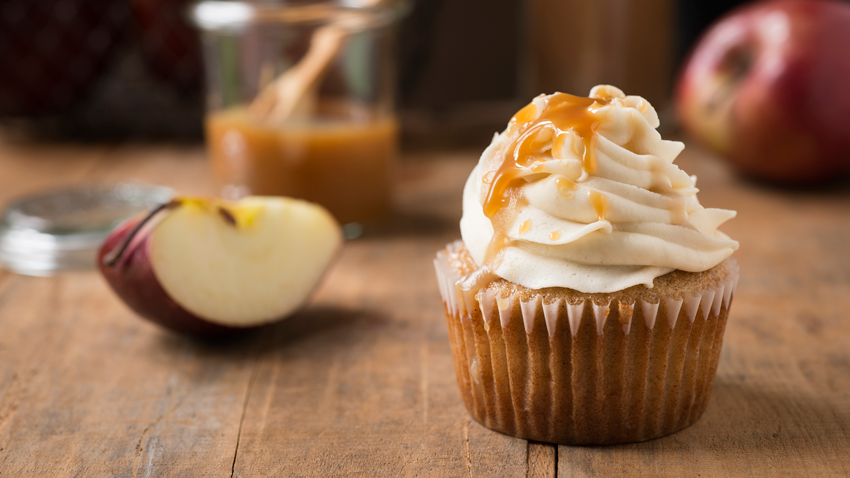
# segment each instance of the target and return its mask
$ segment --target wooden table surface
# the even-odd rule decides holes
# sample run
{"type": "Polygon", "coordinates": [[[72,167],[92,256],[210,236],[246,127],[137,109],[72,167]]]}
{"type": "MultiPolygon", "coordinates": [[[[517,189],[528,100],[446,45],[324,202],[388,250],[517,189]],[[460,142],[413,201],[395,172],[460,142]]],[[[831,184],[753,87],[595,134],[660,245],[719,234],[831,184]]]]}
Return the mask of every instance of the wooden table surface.
{"type": "MultiPolygon", "coordinates": [[[[472,420],[463,407],[455,380],[446,327],[430,260],[440,247],[457,237],[462,185],[475,160],[476,153],[407,153],[398,171],[397,211],[385,231],[347,243],[342,255],[307,309],[279,324],[232,342],[208,343],[174,335],[140,320],[122,304],[95,272],[72,272],[47,279],[0,272],[0,476],[607,476],[850,476],[850,184],[846,180],[823,191],[783,191],[743,182],[707,154],[690,147],[677,162],[688,172],[699,176],[701,203],[740,212],[723,230],[742,243],[736,254],[742,269],[711,401],[705,415],[693,426],[670,437],[639,444],[608,447],[570,447],[533,443],[492,432],[472,420]]],[[[80,181],[138,180],[169,185],[184,193],[212,193],[203,151],[198,147],[127,145],[111,146],[23,145],[0,141],[0,205],[20,194],[80,181]]]]}

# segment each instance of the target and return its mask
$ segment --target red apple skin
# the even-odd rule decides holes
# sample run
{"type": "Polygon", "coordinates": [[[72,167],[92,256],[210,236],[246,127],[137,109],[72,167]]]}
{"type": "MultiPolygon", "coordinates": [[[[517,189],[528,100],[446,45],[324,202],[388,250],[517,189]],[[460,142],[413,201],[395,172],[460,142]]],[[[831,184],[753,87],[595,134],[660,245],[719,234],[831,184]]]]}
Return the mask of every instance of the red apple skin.
{"type": "MultiPolygon", "coordinates": [[[[206,321],[187,311],[173,300],[161,286],[153,271],[149,257],[150,234],[143,238],[125,251],[114,266],[105,265],[104,257],[119,246],[147,212],[123,222],[108,236],[98,253],[97,262],[100,271],[107,282],[120,298],[133,310],[144,318],[169,329],[183,333],[206,336],[218,336],[238,333],[246,329],[240,328],[228,327],[206,321]]],[[[139,234],[145,234],[144,228],[139,234]]]]}
{"type": "Polygon", "coordinates": [[[723,155],[743,172],[753,177],[784,185],[807,185],[835,177],[850,170],[850,29],[850,3],[824,0],[782,0],[756,3],[733,11],[710,28],[691,53],[678,80],[675,95],[678,116],[682,126],[695,138],[723,155]]]}

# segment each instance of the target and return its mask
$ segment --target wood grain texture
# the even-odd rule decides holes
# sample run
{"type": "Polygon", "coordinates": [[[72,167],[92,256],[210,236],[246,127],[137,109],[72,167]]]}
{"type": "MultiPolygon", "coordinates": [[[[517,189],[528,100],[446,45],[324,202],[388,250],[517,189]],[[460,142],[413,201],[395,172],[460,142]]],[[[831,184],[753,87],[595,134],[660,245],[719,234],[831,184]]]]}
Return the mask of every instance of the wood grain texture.
{"type": "Polygon", "coordinates": [[[106,291],[101,279],[92,273],[73,273],[50,279],[17,276],[0,293],[0,347],[3,365],[0,377],[0,445],[3,476],[92,476],[115,475],[138,476],[185,473],[213,474],[230,466],[251,365],[251,352],[229,345],[210,346],[162,334],[156,329],[130,317],[125,308],[109,295],[91,291],[106,291]]]}
{"type": "MultiPolygon", "coordinates": [[[[476,423],[464,410],[455,380],[446,327],[431,263],[434,252],[458,236],[461,187],[478,153],[410,154],[399,167],[396,212],[386,226],[348,244],[309,307],[286,321],[229,342],[201,342],[170,334],[137,319],[92,271],[49,278],[31,278],[0,271],[0,476],[590,476],[627,474],[639,476],[850,475],[850,303],[850,249],[850,183],[844,182],[822,191],[781,191],[741,181],[705,153],[690,147],[678,161],[687,172],[699,175],[700,199],[704,205],[737,209],[740,215],[723,228],[743,245],[736,255],[743,271],[727,328],[717,379],[707,412],[695,425],[670,437],[639,444],[610,447],[564,447],[528,442],[493,432],[476,423]]],[[[0,142],[0,202],[39,188],[88,180],[135,180],[167,184],[187,194],[212,192],[203,152],[194,147],[122,145],[105,147],[55,146],[24,147],[0,142]]]]}
{"type": "Polygon", "coordinates": [[[30,144],[23,144],[7,140],[0,135],[0,204],[4,204],[12,198],[42,190],[85,181],[86,176],[103,158],[110,146],[94,146],[64,145],[59,147],[30,144]]]}
{"type": "Polygon", "coordinates": [[[527,477],[532,478],[553,478],[557,476],[557,465],[556,458],[558,451],[558,447],[552,444],[532,442],[528,442],[528,448],[527,455],[528,459],[527,468],[527,477]]]}

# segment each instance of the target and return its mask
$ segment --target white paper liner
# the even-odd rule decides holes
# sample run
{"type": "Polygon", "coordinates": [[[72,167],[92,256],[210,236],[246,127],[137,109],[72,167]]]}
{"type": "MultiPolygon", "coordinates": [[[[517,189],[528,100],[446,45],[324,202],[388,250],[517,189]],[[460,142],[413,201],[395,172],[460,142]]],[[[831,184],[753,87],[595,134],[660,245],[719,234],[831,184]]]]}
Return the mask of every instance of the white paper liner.
{"type": "Polygon", "coordinates": [[[665,297],[655,303],[649,301],[569,304],[563,298],[547,304],[539,294],[522,301],[518,296],[497,297],[495,290],[465,291],[458,286],[460,272],[449,264],[449,255],[464,246],[460,241],[448,245],[434,261],[439,287],[447,314],[459,385],[469,412],[486,426],[505,433],[529,439],[566,444],[609,444],[641,441],[670,434],[693,423],[704,411],[716,370],[726,319],[740,272],[735,259],[727,259],[729,274],[715,286],[680,297],[665,297]]]}
{"type": "MultiPolygon", "coordinates": [[[[484,311],[484,319],[488,326],[492,318],[492,304],[494,300],[498,302],[499,315],[503,328],[507,325],[513,310],[514,297],[496,298],[494,291],[463,291],[457,283],[461,276],[460,272],[449,265],[447,252],[456,252],[462,243],[458,241],[447,245],[447,251],[440,251],[434,261],[440,292],[444,303],[451,313],[464,316],[471,316],[476,308],[484,311]]],[[[666,319],[671,328],[675,326],[681,311],[689,322],[693,323],[699,312],[704,317],[708,315],[709,307],[712,314],[717,315],[722,307],[728,307],[739,276],[739,268],[736,260],[729,258],[728,263],[731,272],[718,286],[700,291],[684,297],[665,298],[666,312],[666,319]]],[[[525,329],[529,334],[533,328],[536,313],[542,299],[538,294],[528,301],[521,303],[520,309],[525,329]]],[[[576,304],[566,304],[570,328],[574,337],[578,332],[585,303],[576,304]]],[[[658,315],[659,304],[640,300],[640,305],[647,328],[654,328],[658,315]]],[[[542,305],[550,336],[554,334],[560,302],[542,305]]],[[[592,303],[597,331],[601,335],[609,313],[609,304],[600,304],[592,303]]],[[[631,314],[631,308],[627,313],[621,303],[620,308],[621,316],[625,313],[631,314]]],[[[630,322],[624,325],[624,333],[629,334],[630,322]]]]}

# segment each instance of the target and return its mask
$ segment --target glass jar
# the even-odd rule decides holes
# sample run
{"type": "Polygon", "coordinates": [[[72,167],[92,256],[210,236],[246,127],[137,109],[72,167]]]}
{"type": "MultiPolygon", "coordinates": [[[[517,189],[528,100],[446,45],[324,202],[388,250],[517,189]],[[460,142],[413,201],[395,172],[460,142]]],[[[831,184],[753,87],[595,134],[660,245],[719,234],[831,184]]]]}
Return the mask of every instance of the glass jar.
{"type": "Polygon", "coordinates": [[[229,200],[248,195],[279,195],[305,199],[324,205],[342,224],[378,222],[389,211],[391,200],[390,174],[397,155],[398,129],[394,108],[395,89],[394,24],[404,4],[387,0],[364,0],[361,6],[352,6],[350,2],[268,3],[206,1],[195,4],[189,13],[201,31],[207,82],[206,141],[213,174],[221,195],[229,200]]]}
{"type": "Polygon", "coordinates": [[[57,189],[20,197],[7,204],[0,214],[0,266],[17,273],[40,276],[48,276],[64,270],[94,268],[98,250],[110,231],[120,223],[134,215],[169,201],[174,194],[171,188],[135,183],[100,184],[88,183],[57,189]]]}

